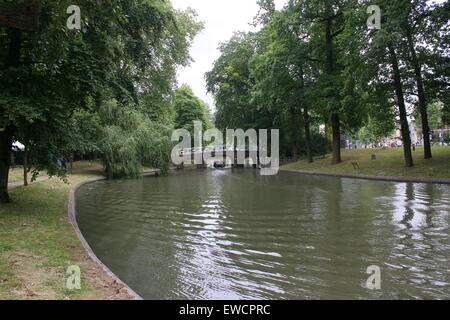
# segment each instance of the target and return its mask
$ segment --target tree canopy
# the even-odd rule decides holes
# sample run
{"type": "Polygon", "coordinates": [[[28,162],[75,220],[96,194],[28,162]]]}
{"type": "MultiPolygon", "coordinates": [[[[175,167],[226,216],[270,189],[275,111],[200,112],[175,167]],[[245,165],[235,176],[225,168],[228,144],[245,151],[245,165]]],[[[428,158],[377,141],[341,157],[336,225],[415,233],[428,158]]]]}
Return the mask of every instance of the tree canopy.
{"type": "MultiPolygon", "coordinates": [[[[41,10],[39,31],[31,32],[0,25],[0,141],[0,201],[8,201],[7,186],[11,141],[19,139],[28,145],[35,156],[34,161],[37,168],[49,170],[49,174],[64,175],[64,170],[57,162],[74,148],[81,148],[72,142],[76,136],[69,132],[76,122],[75,115],[82,109],[92,113],[99,112],[103,106],[113,99],[121,106],[126,106],[140,113],[154,114],[156,110],[170,108],[171,95],[176,84],[176,71],[178,67],[185,66],[190,62],[189,47],[194,37],[202,28],[202,24],[197,22],[195,11],[176,11],[168,0],[81,0],[77,3],[81,10],[81,30],[71,30],[66,27],[67,11],[71,1],[45,1],[41,10]]],[[[118,135],[116,130],[104,130],[105,134],[118,135]]],[[[143,130],[142,135],[148,134],[143,130]]]]}
{"type": "Polygon", "coordinates": [[[251,33],[235,33],[231,39],[220,46],[221,55],[216,61],[212,70],[206,74],[208,89],[215,97],[217,108],[216,118],[218,127],[224,129],[229,127],[254,128],[263,127],[268,128],[279,127],[281,131],[283,154],[295,155],[306,151],[311,162],[311,135],[317,133],[320,126],[325,125],[325,134],[331,142],[333,154],[332,163],[337,165],[341,160],[342,135],[351,137],[359,134],[374,143],[395,130],[396,125],[401,129],[406,166],[412,166],[411,140],[410,124],[414,113],[420,115],[424,147],[424,158],[432,157],[429,140],[430,124],[428,120],[430,106],[435,100],[443,104],[443,122],[448,121],[448,72],[443,71],[449,56],[448,47],[448,3],[434,3],[416,0],[388,1],[367,1],[345,0],[334,1],[310,0],[289,0],[283,9],[276,11],[273,0],[259,0],[260,10],[253,24],[262,26],[259,31],[251,33]],[[375,4],[381,7],[381,29],[369,28],[367,23],[369,16],[367,9],[375,4]]]}
{"type": "Polygon", "coordinates": [[[188,130],[193,137],[194,129],[194,121],[201,121],[203,125],[205,131],[213,126],[209,118],[209,108],[206,103],[201,100],[195,96],[191,88],[187,85],[183,85],[175,91],[173,98],[173,106],[175,114],[175,127],[179,129],[183,128],[188,130]]]}

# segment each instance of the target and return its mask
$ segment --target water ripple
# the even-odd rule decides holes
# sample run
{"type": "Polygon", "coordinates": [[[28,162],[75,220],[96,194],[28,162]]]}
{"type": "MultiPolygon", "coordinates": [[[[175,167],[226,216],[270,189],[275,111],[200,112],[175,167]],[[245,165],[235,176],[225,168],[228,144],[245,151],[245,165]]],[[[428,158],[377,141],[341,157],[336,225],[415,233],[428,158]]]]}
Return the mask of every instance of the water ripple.
{"type": "Polygon", "coordinates": [[[297,175],[283,173],[273,177],[260,177],[257,171],[248,170],[220,171],[197,171],[193,170],[160,177],[149,177],[137,180],[99,182],[82,188],[78,191],[76,204],[80,228],[97,255],[121,278],[145,298],[154,299],[443,299],[450,298],[449,263],[450,244],[449,237],[450,187],[442,185],[395,183],[297,175]],[[382,290],[374,292],[365,288],[366,270],[369,265],[379,265],[382,270],[382,290]]]}

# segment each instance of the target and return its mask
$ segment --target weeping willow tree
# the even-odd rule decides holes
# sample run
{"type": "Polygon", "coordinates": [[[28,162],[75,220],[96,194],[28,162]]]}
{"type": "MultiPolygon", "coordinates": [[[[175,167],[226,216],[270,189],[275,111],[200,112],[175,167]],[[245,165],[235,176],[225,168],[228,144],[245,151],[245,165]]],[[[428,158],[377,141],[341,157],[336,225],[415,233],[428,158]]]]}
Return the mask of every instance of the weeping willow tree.
{"type": "Polygon", "coordinates": [[[102,105],[99,111],[99,117],[101,120],[101,125],[99,129],[99,138],[98,145],[106,171],[106,174],[109,179],[127,177],[134,178],[138,176],[143,167],[159,168],[164,173],[168,171],[170,163],[170,155],[173,144],[170,139],[171,128],[152,121],[143,114],[129,106],[120,106],[116,100],[110,100],[102,105]]]}

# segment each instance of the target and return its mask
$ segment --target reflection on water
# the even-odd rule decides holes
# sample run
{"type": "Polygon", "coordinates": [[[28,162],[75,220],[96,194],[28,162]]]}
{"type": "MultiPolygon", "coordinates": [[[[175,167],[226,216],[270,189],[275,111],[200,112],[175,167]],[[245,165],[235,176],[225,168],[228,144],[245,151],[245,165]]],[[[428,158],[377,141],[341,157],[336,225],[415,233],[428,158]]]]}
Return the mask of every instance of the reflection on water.
{"type": "Polygon", "coordinates": [[[450,187],[445,185],[396,183],[309,176],[285,173],[274,176],[260,176],[259,172],[251,170],[189,170],[160,177],[149,177],[139,180],[100,182],[83,187],[77,194],[77,209],[80,228],[97,256],[123,280],[146,299],[372,299],[450,298],[449,262],[450,250],[449,233],[450,187]],[[369,265],[379,265],[382,271],[382,290],[372,291],[365,288],[367,277],[366,270],[369,265]]]}

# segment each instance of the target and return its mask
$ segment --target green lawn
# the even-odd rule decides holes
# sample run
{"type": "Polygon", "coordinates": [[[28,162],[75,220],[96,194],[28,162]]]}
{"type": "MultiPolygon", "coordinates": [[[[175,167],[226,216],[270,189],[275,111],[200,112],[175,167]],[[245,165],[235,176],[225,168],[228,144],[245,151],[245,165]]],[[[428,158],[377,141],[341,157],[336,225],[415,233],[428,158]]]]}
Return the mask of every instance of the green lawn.
{"type": "MultiPolygon", "coordinates": [[[[81,161],[73,162],[73,170],[78,170],[94,168],[101,167],[102,165],[101,161],[99,160],[84,160],[86,161],[81,161]]],[[[67,166],[70,167],[70,163],[68,163],[67,166]]]]}
{"type": "Polygon", "coordinates": [[[423,148],[417,148],[413,154],[415,166],[411,168],[405,168],[404,163],[403,148],[375,149],[343,150],[342,156],[343,162],[337,165],[331,165],[331,155],[327,155],[325,159],[317,158],[314,163],[310,164],[303,160],[283,166],[283,168],[292,169],[336,173],[342,173],[363,174],[383,176],[391,176],[433,178],[450,178],[450,147],[433,147],[433,159],[427,161],[423,157],[423,148]],[[358,162],[360,169],[354,169],[351,162],[358,162]],[[377,160],[371,160],[372,153],[377,156],[377,160]]]}
{"type": "Polygon", "coordinates": [[[23,168],[16,168],[14,169],[10,169],[9,174],[9,183],[23,182],[23,168]]]}
{"type": "Polygon", "coordinates": [[[69,191],[78,183],[87,179],[100,176],[100,172],[90,171],[69,176],[69,185],[56,178],[34,183],[28,186],[15,189],[10,192],[13,203],[5,205],[0,203],[0,299],[125,299],[129,298],[125,291],[101,270],[88,256],[77,237],[69,220],[67,210],[69,191]],[[82,284],[81,290],[70,291],[66,289],[65,284],[67,280],[66,269],[72,265],[77,265],[81,268],[82,284]]]}
{"type": "MultiPolygon", "coordinates": [[[[97,160],[92,160],[94,161],[78,161],[73,163],[73,169],[76,173],[77,172],[87,169],[97,169],[102,166],[102,165],[101,161],[97,160]]],[[[21,167],[17,167],[19,168],[10,169],[9,174],[9,183],[12,183],[23,182],[23,168],[21,167]]],[[[45,172],[41,172],[39,176],[46,176],[45,172]]],[[[28,173],[28,179],[30,180],[32,175],[31,173],[28,173]]],[[[66,165],[70,166],[70,162],[66,165]]]]}
{"type": "MultiPolygon", "coordinates": [[[[23,168],[21,167],[18,168],[10,169],[9,174],[9,183],[13,183],[22,182],[24,181],[23,173],[24,175],[23,168]]],[[[28,175],[28,181],[30,181],[32,176],[31,172],[29,172],[28,175]]],[[[45,176],[45,172],[40,172],[40,173],[37,178],[43,176],[45,176]]]]}

